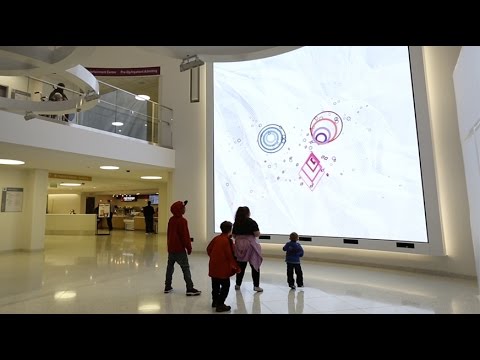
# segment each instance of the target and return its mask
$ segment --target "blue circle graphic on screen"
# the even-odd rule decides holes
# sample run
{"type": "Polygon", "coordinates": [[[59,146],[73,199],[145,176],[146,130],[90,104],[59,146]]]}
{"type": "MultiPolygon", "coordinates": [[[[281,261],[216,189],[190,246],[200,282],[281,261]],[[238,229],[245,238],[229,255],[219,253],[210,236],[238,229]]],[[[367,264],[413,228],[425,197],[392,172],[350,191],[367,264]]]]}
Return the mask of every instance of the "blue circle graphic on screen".
{"type": "Polygon", "coordinates": [[[270,124],[262,128],[258,136],[258,144],[261,149],[265,152],[269,153],[273,153],[277,152],[282,149],[282,148],[286,142],[286,135],[284,130],[281,126],[274,124],[270,124]]]}

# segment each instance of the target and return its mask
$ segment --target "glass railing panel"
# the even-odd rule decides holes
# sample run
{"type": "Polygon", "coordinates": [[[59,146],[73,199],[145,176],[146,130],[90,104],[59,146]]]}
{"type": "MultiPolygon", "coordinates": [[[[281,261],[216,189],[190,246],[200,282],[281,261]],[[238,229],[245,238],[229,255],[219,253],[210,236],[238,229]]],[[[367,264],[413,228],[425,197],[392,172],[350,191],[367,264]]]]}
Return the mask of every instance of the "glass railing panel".
{"type": "MultiPolygon", "coordinates": [[[[35,114],[48,119],[66,120],[71,123],[142,140],[164,147],[173,148],[172,137],[173,110],[150,100],[141,100],[134,94],[100,81],[100,96],[89,110],[83,110],[79,112],[73,111],[68,114],[60,114],[53,112],[49,114],[35,114]]],[[[74,100],[74,104],[85,104],[85,93],[76,85],[55,75],[41,77],[19,76],[0,76],[0,84],[3,94],[12,99],[39,102],[48,101],[55,89],[62,88],[64,96],[69,100],[74,100]],[[65,86],[59,86],[60,82],[65,86]]],[[[58,99],[63,98],[57,94],[58,99]]]]}
{"type": "Polygon", "coordinates": [[[158,126],[155,132],[158,143],[160,146],[169,148],[173,149],[173,135],[172,131],[173,119],[173,110],[167,107],[160,106],[158,111],[159,115],[159,121],[157,122],[158,126]]]}

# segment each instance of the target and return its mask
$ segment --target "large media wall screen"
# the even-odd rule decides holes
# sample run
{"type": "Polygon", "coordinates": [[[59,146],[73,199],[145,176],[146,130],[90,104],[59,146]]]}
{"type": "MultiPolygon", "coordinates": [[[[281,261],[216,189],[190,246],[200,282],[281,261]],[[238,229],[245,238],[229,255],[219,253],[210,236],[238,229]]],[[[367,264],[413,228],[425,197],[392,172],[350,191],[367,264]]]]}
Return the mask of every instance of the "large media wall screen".
{"type": "Polygon", "coordinates": [[[214,197],[215,231],[223,220],[232,220],[238,206],[248,206],[263,234],[288,234],[295,231],[301,235],[428,242],[426,224],[408,47],[303,47],[293,51],[265,59],[237,62],[214,63],[214,197]]]}

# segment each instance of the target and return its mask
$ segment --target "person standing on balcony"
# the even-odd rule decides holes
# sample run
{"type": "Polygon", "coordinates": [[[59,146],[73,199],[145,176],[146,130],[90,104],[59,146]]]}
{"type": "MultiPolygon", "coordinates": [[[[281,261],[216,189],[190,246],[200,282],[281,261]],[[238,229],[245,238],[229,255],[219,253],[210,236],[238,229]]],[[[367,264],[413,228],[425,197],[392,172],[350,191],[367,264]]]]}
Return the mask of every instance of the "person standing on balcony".
{"type": "MultiPolygon", "coordinates": [[[[64,92],[65,84],[60,82],[54,90],[50,93],[49,97],[49,101],[64,101],[68,100],[68,98],[65,94],[64,92]]],[[[63,121],[68,121],[68,114],[65,114],[61,116],[63,121]]]]}
{"type": "Polygon", "coordinates": [[[58,83],[57,87],[50,93],[49,97],[49,101],[63,101],[68,100],[68,98],[64,93],[65,84],[63,83],[58,83]]]}

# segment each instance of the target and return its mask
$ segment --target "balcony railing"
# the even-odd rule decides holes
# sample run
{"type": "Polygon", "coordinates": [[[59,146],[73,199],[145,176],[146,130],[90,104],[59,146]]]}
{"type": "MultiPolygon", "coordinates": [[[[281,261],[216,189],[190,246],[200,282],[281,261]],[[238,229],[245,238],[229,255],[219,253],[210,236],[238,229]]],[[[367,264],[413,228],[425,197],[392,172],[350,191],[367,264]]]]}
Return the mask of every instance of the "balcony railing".
{"type": "Polygon", "coordinates": [[[114,133],[147,141],[153,144],[157,144],[163,147],[172,148],[172,139],[171,124],[173,120],[173,109],[158,104],[157,102],[140,98],[137,95],[101,81],[98,82],[102,85],[99,101],[97,105],[89,110],[78,113],[73,121],[80,125],[86,126],[114,133]]]}
{"type": "MultiPolygon", "coordinates": [[[[64,78],[53,76],[39,78],[28,76],[0,76],[0,87],[9,99],[20,100],[14,102],[12,112],[23,113],[26,119],[38,118],[63,124],[75,124],[146,141],[152,144],[173,149],[171,127],[173,119],[173,110],[154,101],[141,98],[134,94],[99,80],[101,93],[90,98],[90,94],[85,94],[85,90],[64,78]],[[38,111],[29,111],[36,106],[31,102],[52,102],[48,98],[55,88],[61,88],[69,101],[64,103],[68,111],[51,110],[44,106],[38,111]],[[82,106],[88,101],[92,104],[86,107],[82,106]],[[65,86],[59,86],[60,82],[65,86]]],[[[59,101],[62,96],[58,96],[59,101]]]]}

